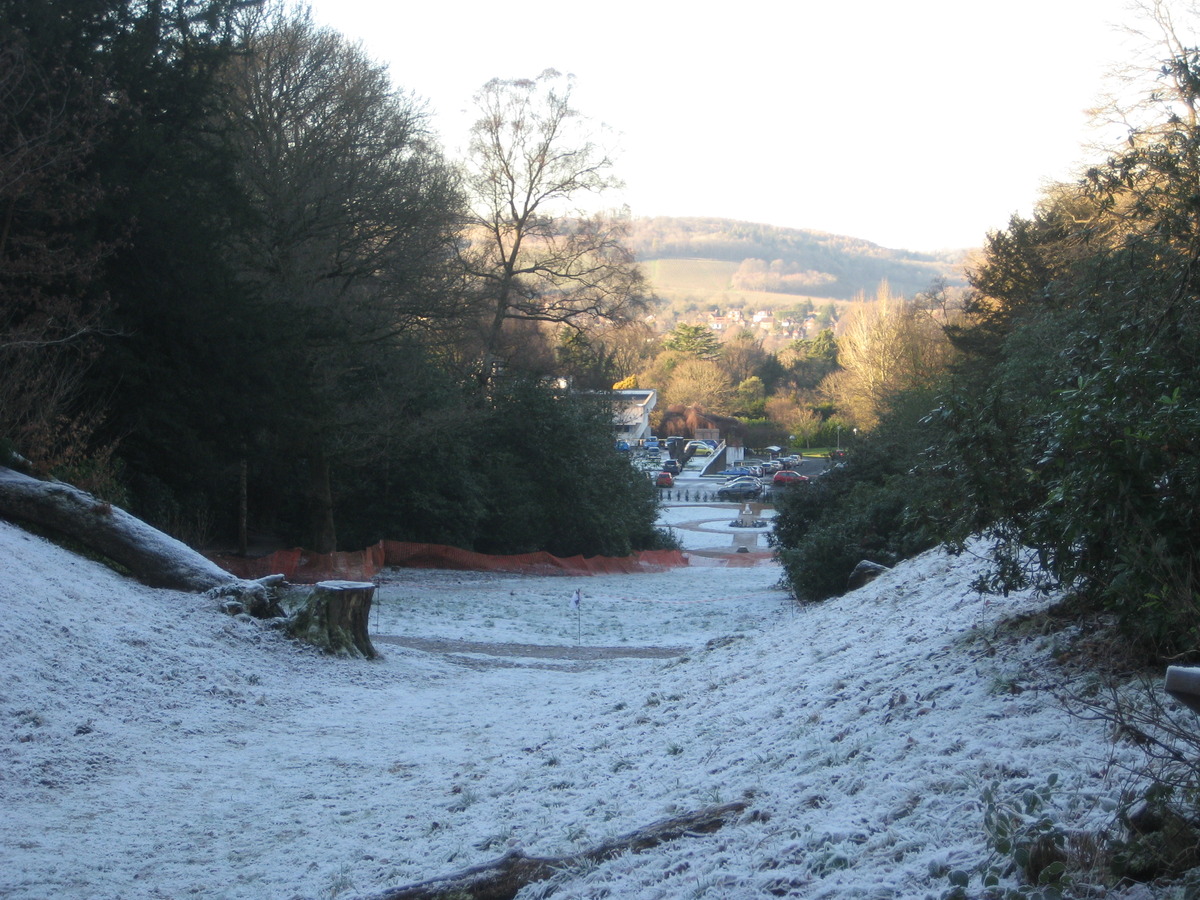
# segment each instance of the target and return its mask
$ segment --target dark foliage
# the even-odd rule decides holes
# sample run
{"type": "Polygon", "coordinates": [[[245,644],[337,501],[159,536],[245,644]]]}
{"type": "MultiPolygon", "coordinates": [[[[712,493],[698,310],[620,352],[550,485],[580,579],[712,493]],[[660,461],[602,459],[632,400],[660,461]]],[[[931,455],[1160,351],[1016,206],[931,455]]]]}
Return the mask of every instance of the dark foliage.
{"type": "Polygon", "coordinates": [[[495,384],[486,410],[471,440],[476,463],[470,470],[475,489],[485,500],[486,512],[478,524],[473,549],[496,553],[513,553],[544,549],[562,557],[579,554],[619,556],[661,546],[661,535],[653,528],[657,513],[657,492],[645,477],[633,469],[626,457],[612,451],[611,405],[603,395],[592,397],[568,394],[526,379],[504,379],[495,384]]]}
{"type": "Polygon", "coordinates": [[[783,565],[785,582],[800,601],[815,601],[842,594],[857,562],[867,560],[888,566],[937,544],[947,516],[950,493],[947,474],[930,460],[927,452],[938,436],[924,417],[934,399],[929,392],[914,392],[896,398],[876,431],[855,441],[844,461],[809,483],[775,492],[777,513],[772,541],[783,565]]]}

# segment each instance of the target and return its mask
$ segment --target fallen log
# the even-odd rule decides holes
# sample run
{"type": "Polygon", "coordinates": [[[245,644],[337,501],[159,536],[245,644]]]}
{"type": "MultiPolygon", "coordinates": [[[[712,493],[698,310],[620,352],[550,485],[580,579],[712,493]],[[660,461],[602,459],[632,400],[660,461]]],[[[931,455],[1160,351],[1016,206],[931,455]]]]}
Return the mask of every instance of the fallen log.
{"type": "Polygon", "coordinates": [[[215,599],[228,598],[226,608],[231,612],[246,610],[260,617],[280,615],[274,591],[283,581],[283,575],[271,575],[255,580],[243,580],[223,569],[190,547],[119,508],[67,483],[41,480],[0,466],[0,517],[30,523],[71,539],[127,569],[138,579],[152,586],[192,592],[206,592],[215,599]]]}
{"type": "Polygon", "coordinates": [[[235,584],[240,580],[186,545],[121,509],[65,482],[40,480],[0,466],[0,517],[32,523],[70,538],[126,568],[138,579],[152,586],[188,591],[206,591],[235,584]]]}
{"type": "Polygon", "coordinates": [[[531,857],[516,849],[493,861],[468,868],[456,873],[396,888],[371,896],[364,900],[511,900],[526,885],[545,880],[562,870],[605,861],[626,852],[635,853],[690,834],[702,834],[717,831],[749,806],[744,801],[701,809],[666,819],[628,833],[577,854],[555,857],[531,857]]]}

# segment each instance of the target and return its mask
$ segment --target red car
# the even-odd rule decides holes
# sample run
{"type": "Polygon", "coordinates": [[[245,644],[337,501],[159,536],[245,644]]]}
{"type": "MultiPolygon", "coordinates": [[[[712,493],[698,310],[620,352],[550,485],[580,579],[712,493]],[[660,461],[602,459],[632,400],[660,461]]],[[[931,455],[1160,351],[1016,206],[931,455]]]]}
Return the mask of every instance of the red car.
{"type": "Polygon", "coordinates": [[[669,471],[661,471],[656,475],[655,484],[658,487],[673,487],[674,481],[674,477],[669,471]]]}
{"type": "Polygon", "coordinates": [[[778,485],[784,485],[808,482],[809,478],[792,470],[782,470],[775,473],[772,480],[773,484],[778,485]]]}

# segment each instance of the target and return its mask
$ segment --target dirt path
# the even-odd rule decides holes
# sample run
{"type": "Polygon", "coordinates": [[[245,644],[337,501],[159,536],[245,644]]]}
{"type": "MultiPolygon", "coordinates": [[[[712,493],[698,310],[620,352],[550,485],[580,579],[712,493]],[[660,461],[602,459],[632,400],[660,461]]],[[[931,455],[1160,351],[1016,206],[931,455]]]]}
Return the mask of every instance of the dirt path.
{"type": "Polygon", "coordinates": [[[438,640],[389,635],[372,635],[372,641],[388,643],[428,652],[437,652],[451,654],[477,654],[490,656],[589,661],[622,658],[662,659],[683,656],[690,648],[680,647],[613,647],[544,645],[513,643],[492,643],[455,640],[438,640]]]}

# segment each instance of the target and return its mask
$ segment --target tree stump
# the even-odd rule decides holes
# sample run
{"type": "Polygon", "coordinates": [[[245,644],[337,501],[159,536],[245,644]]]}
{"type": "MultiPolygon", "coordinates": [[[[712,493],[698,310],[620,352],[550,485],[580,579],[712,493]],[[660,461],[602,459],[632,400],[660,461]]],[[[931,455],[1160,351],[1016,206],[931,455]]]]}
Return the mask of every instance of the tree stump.
{"type": "Polygon", "coordinates": [[[312,593],[304,605],[294,613],[289,624],[289,630],[296,637],[320,647],[331,654],[374,658],[378,656],[369,638],[368,623],[375,585],[368,582],[326,581],[316,584],[312,593]]]}

